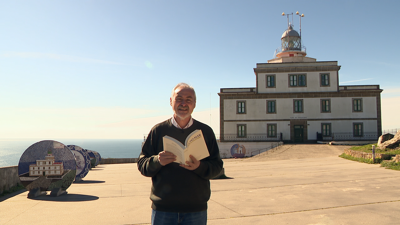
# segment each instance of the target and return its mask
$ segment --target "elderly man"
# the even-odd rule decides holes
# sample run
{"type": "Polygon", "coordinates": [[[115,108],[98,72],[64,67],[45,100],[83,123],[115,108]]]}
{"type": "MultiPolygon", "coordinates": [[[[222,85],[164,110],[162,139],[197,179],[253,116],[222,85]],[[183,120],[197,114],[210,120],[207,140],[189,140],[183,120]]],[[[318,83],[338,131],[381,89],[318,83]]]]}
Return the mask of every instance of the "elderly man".
{"type": "Polygon", "coordinates": [[[207,223],[207,203],[211,194],[210,184],[209,180],[219,174],[222,169],[223,163],[220,157],[217,142],[214,133],[210,127],[192,118],[191,115],[196,105],[196,97],[194,88],[184,83],[179,83],[172,91],[170,99],[170,104],[174,112],[173,117],[154,126],[151,130],[144,144],[137,164],[140,172],[144,175],[152,178],[152,185],[150,198],[152,202],[152,215],[151,220],[154,225],[163,224],[202,225],[207,223]],[[164,151],[163,146],[163,137],[167,135],[176,139],[184,144],[186,137],[196,130],[201,130],[203,134],[209,154],[206,158],[199,160],[190,155],[191,160],[183,164],[175,163],[176,157],[173,153],[164,151]]]}

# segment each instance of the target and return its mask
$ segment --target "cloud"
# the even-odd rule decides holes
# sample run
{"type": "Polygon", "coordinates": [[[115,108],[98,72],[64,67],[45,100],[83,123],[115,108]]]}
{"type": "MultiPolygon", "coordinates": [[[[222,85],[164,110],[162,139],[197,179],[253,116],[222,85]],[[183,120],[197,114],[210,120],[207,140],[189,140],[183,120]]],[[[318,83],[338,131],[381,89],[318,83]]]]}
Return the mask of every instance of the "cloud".
{"type": "MultiPolygon", "coordinates": [[[[122,108],[120,107],[108,108],[8,108],[0,108],[0,123],[2,126],[0,133],[1,138],[30,138],[49,139],[68,138],[91,139],[141,139],[146,136],[153,126],[171,117],[172,115],[172,109],[165,113],[155,110],[135,108],[122,108]]],[[[204,111],[194,112],[193,117],[198,120],[211,126],[216,134],[219,133],[219,108],[204,111]]]]}
{"type": "Polygon", "coordinates": [[[355,80],[351,81],[339,82],[340,84],[351,83],[358,82],[362,81],[371,80],[374,78],[365,78],[367,79],[355,80]]]}
{"type": "Polygon", "coordinates": [[[390,98],[384,97],[386,98],[382,98],[381,106],[382,116],[382,128],[383,130],[388,129],[392,129],[396,128],[400,129],[400,118],[398,115],[400,111],[400,104],[398,104],[400,101],[400,97],[388,97],[390,98]]]}
{"type": "Polygon", "coordinates": [[[396,93],[394,94],[399,93],[400,93],[400,88],[386,88],[388,89],[383,89],[385,90],[381,93],[386,94],[391,94],[396,93]]]}
{"type": "Polygon", "coordinates": [[[384,89],[382,93],[382,97],[385,98],[391,98],[400,96],[400,88],[386,88],[388,89],[384,89]]]}
{"type": "Polygon", "coordinates": [[[145,117],[146,116],[159,113],[158,111],[154,110],[135,108],[129,108],[115,107],[111,108],[95,107],[90,108],[0,108],[0,121],[3,126],[16,127],[16,126],[23,127],[53,127],[57,126],[70,127],[79,127],[96,126],[100,124],[117,122],[135,118],[145,117]]]}
{"type": "MultiPolygon", "coordinates": [[[[158,116],[131,119],[123,121],[112,123],[108,123],[102,124],[97,127],[101,128],[105,128],[116,129],[116,130],[130,128],[136,130],[131,133],[132,137],[133,135],[141,137],[141,135],[148,133],[153,126],[159,123],[168,119],[172,117],[172,112],[167,114],[158,116]]],[[[193,118],[199,121],[208,125],[213,129],[216,134],[218,134],[220,125],[219,121],[219,108],[215,108],[205,111],[193,111],[193,118]]]]}
{"type": "Polygon", "coordinates": [[[125,64],[117,62],[102,60],[87,58],[75,56],[56,54],[50,53],[28,52],[8,52],[0,54],[0,57],[9,58],[13,58],[15,57],[20,58],[41,59],[46,59],[63,61],[81,63],[95,63],[102,64],[121,65],[125,65],[125,64]]]}

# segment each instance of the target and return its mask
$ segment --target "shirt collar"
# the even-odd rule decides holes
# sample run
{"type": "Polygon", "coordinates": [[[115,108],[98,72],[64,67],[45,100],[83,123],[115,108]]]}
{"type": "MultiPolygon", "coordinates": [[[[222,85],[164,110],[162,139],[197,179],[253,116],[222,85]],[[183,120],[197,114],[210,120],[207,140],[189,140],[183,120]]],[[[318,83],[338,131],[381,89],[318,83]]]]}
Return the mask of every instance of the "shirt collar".
{"type": "Polygon", "coordinates": [[[183,128],[181,128],[175,119],[174,116],[172,116],[171,121],[171,122],[176,128],[181,129],[186,129],[193,125],[193,118],[191,117],[187,125],[183,128]]]}

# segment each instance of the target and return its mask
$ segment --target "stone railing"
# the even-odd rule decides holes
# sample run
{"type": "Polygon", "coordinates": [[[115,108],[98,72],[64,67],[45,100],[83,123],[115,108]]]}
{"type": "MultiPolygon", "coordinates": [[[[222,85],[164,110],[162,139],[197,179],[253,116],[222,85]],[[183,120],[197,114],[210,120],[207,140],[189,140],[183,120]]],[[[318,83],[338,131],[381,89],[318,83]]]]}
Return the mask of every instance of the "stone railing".
{"type": "Polygon", "coordinates": [[[100,162],[100,164],[113,164],[130,163],[137,163],[138,159],[139,158],[102,158],[100,162]]]}
{"type": "MultiPolygon", "coordinates": [[[[350,155],[350,156],[358,158],[371,159],[373,158],[373,154],[371,153],[367,153],[359,151],[349,150],[351,149],[345,149],[344,152],[346,155],[350,155]]],[[[391,154],[387,154],[375,153],[375,158],[381,158],[383,160],[389,160],[395,155],[391,154]]]]}
{"type": "Polygon", "coordinates": [[[18,166],[13,166],[9,167],[1,167],[0,170],[0,194],[1,194],[5,191],[7,191],[16,186],[19,184],[21,184],[18,175],[18,166]]]}

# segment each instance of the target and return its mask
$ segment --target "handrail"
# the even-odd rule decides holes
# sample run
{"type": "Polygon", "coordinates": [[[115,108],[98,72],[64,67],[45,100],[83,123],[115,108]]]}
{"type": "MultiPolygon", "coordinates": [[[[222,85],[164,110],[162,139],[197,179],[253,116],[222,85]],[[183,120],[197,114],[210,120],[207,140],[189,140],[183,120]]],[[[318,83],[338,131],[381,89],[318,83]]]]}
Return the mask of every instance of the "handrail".
{"type": "Polygon", "coordinates": [[[280,149],[278,148],[284,144],[280,142],[279,141],[277,145],[272,145],[272,147],[270,148],[264,148],[256,150],[251,151],[251,153],[250,157],[254,156],[253,155],[254,152],[258,152],[258,154],[254,154],[255,155],[261,154],[263,152],[267,152],[267,155],[270,151],[271,153],[273,152],[278,149],[280,149]]]}

